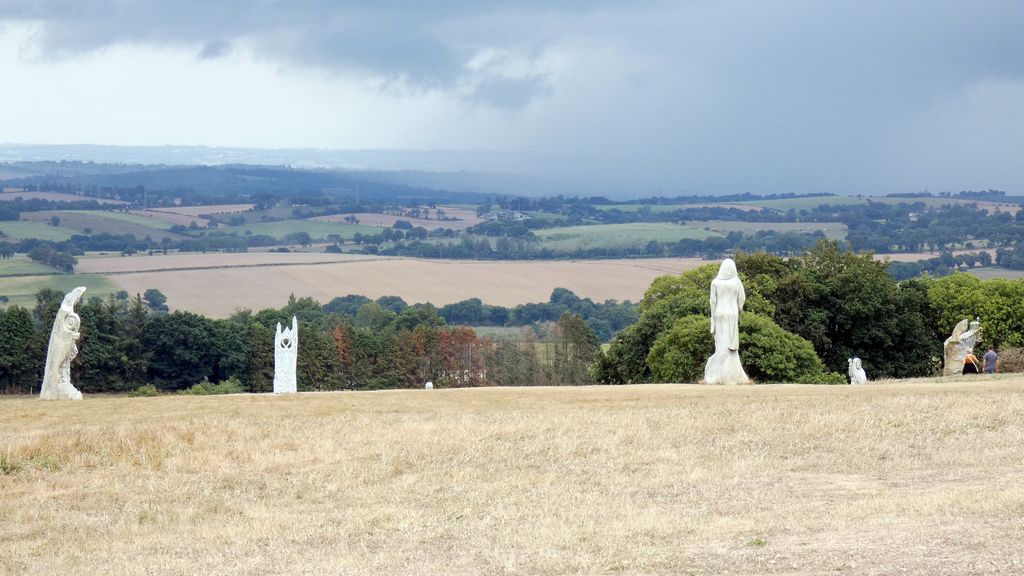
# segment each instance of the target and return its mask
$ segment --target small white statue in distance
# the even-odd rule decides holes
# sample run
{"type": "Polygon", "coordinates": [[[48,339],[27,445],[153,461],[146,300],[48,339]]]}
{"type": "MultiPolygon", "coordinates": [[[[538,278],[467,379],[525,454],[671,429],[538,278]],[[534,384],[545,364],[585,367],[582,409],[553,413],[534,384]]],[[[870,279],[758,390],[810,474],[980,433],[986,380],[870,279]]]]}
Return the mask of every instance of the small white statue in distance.
{"type": "Polygon", "coordinates": [[[707,361],[705,369],[704,382],[708,384],[746,384],[750,382],[741,364],[738,350],[739,346],[739,316],[745,301],[745,291],[737,273],[735,262],[728,258],[722,262],[718,275],[712,282],[710,292],[710,302],[711,314],[710,331],[714,338],[715,352],[707,361]]]}
{"type": "Polygon", "coordinates": [[[275,372],[273,386],[274,394],[291,393],[297,392],[297,380],[296,376],[298,345],[297,317],[293,316],[292,328],[282,328],[281,323],[277,324],[275,339],[275,372]]]}
{"type": "Polygon", "coordinates": [[[433,385],[432,381],[427,381],[425,384],[424,388],[427,390],[431,390],[433,389],[433,385]]]}
{"type": "Polygon", "coordinates": [[[74,310],[75,305],[87,289],[84,287],[77,287],[65,296],[54,320],[50,338],[40,395],[41,400],[82,400],[82,394],[70,382],[70,365],[78,352],[76,341],[80,335],[80,318],[74,310]]]}
{"type": "Polygon", "coordinates": [[[862,367],[861,361],[858,357],[848,358],[848,372],[850,380],[850,384],[852,385],[867,384],[867,379],[866,374],[862,367]]]}
{"type": "Polygon", "coordinates": [[[967,355],[973,352],[973,349],[977,342],[981,340],[981,331],[980,320],[977,318],[969,323],[968,319],[964,319],[957,324],[950,337],[944,341],[944,355],[943,376],[962,375],[964,367],[964,360],[967,355]]]}

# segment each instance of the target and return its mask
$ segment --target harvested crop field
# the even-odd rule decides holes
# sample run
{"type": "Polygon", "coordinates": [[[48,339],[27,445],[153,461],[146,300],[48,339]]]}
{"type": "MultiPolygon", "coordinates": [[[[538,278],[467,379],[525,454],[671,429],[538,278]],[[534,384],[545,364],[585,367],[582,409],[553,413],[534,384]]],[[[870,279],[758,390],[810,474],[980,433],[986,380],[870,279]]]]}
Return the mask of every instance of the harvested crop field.
{"type": "MultiPolygon", "coordinates": [[[[580,296],[602,301],[606,299],[639,300],[655,277],[668,273],[675,273],[704,264],[703,260],[681,258],[630,260],[526,261],[427,260],[383,257],[356,259],[351,257],[330,263],[274,265],[214,268],[214,261],[230,267],[242,255],[210,254],[205,258],[192,260],[196,268],[203,262],[204,269],[180,269],[113,274],[108,278],[131,294],[141,293],[150,288],[157,288],[167,295],[170,308],[188,310],[215,317],[224,317],[239,309],[258,309],[283,306],[291,294],[300,297],[309,296],[325,304],[338,295],[359,294],[374,298],[386,295],[398,295],[410,303],[429,302],[439,306],[475,297],[489,304],[508,306],[531,302],[547,302],[554,287],[568,288],[580,296]]],[[[94,265],[83,259],[80,270],[101,271],[105,265],[108,272],[115,258],[94,265]]],[[[148,266],[160,266],[158,257],[137,257],[129,260],[148,266]]]]}
{"type": "Polygon", "coordinates": [[[227,214],[232,214],[246,212],[251,210],[256,206],[253,204],[223,204],[221,205],[183,206],[160,208],[155,210],[191,216],[227,214]]]}
{"type": "Polygon", "coordinates": [[[194,222],[199,227],[206,227],[208,221],[204,218],[160,210],[134,210],[129,214],[145,218],[149,218],[161,222],[165,222],[171,225],[180,225],[188,227],[194,222]]]}
{"type": "MultiPolygon", "coordinates": [[[[894,262],[915,262],[940,257],[942,252],[934,252],[898,253],[875,254],[876,259],[888,259],[894,262]]],[[[955,250],[951,252],[954,256],[957,255],[972,253],[987,252],[995,259],[996,253],[996,249],[976,249],[972,250],[955,250]]]]}
{"type": "Polygon", "coordinates": [[[798,386],[704,387],[688,385],[444,390],[141,398],[88,397],[82,402],[46,402],[22,398],[0,398],[0,567],[6,574],[696,574],[873,574],[1020,574],[1024,568],[1024,468],[1019,457],[1024,435],[1024,379],[998,378],[973,381],[909,382],[861,386],[798,386]]]}
{"type": "Polygon", "coordinates": [[[291,252],[287,253],[265,252],[248,252],[244,253],[179,253],[146,255],[138,254],[127,257],[112,255],[92,255],[80,257],[79,264],[76,268],[79,272],[99,274],[163,270],[161,271],[196,269],[263,266],[273,266],[338,262],[345,262],[381,259],[377,256],[323,253],[313,253],[291,252]]]}

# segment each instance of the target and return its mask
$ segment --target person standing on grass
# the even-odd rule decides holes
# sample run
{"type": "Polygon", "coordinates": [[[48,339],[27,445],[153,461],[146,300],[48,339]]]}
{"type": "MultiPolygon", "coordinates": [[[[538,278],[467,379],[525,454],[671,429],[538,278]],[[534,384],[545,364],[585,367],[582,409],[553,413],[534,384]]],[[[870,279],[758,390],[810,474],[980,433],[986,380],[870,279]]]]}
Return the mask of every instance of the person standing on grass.
{"type": "Polygon", "coordinates": [[[984,372],[988,374],[993,374],[997,372],[997,367],[998,355],[990,345],[988,351],[983,355],[984,367],[984,372]]]}
{"type": "Polygon", "coordinates": [[[979,374],[981,370],[980,369],[980,365],[976,356],[972,353],[968,353],[964,359],[964,366],[962,374],[979,374]]]}

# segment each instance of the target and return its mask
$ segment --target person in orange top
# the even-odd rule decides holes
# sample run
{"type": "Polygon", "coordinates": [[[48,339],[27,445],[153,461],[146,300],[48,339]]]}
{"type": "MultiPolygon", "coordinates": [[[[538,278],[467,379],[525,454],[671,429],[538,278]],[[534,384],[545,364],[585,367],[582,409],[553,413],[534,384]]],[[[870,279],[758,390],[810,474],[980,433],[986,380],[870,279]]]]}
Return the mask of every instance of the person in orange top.
{"type": "Polygon", "coordinates": [[[980,373],[980,365],[977,358],[973,353],[970,353],[965,356],[964,361],[964,365],[963,374],[976,374],[980,373]]]}

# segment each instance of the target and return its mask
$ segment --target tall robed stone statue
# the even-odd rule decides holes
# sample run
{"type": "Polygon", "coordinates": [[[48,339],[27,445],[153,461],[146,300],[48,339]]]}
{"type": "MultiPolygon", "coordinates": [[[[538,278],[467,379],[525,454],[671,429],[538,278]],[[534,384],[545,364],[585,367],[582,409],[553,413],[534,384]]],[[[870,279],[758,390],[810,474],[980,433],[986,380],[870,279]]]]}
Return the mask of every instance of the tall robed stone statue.
{"type": "Polygon", "coordinates": [[[40,399],[53,400],[81,400],[83,394],[72,385],[70,377],[70,365],[78,352],[76,341],[79,337],[80,318],[73,308],[87,288],[77,287],[65,296],[54,320],[50,338],[40,395],[40,399]]]}
{"type": "Polygon", "coordinates": [[[739,355],[739,316],[745,302],[745,291],[737,273],[735,262],[727,257],[722,263],[717,276],[712,282],[710,292],[710,302],[711,314],[710,331],[714,338],[715,352],[708,360],[705,369],[704,382],[708,384],[724,384],[729,385],[750,383],[742,366],[739,355]]]}
{"type": "Polygon", "coordinates": [[[297,380],[296,375],[298,344],[297,318],[293,316],[292,328],[282,328],[281,323],[277,324],[275,339],[275,372],[273,384],[273,390],[275,394],[297,392],[297,380]]]}
{"type": "Polygon", "coordinates": [[[867,379],[866,374],[862,366],[862,363],[859,357],[854,357],[852,358],[848,358],[848,373],[851,385],[867,384],[867,379]]]}

